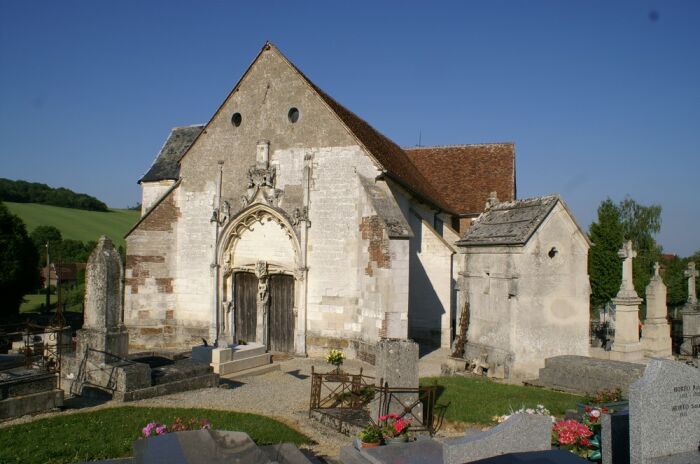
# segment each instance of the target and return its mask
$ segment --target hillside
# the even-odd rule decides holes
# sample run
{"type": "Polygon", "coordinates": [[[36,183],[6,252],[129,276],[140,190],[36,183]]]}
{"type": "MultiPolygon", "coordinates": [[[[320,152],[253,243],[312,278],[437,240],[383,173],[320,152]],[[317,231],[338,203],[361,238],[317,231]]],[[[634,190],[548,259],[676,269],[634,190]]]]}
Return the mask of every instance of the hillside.
{"type": "Polygon", "coordinates": [[[138,220],[140,216],[140,211],[120,209],[115,209],[108,212],[100,212],[58,207],[31,203],[22,203],[4,202],[10,211],[22,218],[29,232],[40,225],[51,225],[59,229],[64,239],[71,239],[83,241],[97,240],[103,234],[109,236],[114,242],[116,246],[124,245],[124,235],[138,220]]]}
{"type": "Polygon", "coordinates": [[[32,203],[87,210],[107,212],[108,208],[107,205],[96,198],[86,194],[78,193],[64,187],[54,188],[42,183],[30,182],[22,180],[15,180],[0,178],[0,201],[23,203],[32,203]]]}

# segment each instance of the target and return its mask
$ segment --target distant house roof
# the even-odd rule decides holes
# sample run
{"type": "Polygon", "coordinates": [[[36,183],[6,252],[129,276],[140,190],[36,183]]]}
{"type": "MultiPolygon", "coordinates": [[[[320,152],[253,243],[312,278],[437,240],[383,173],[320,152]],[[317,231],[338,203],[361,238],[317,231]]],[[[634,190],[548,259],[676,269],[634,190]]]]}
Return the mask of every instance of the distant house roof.
{"type": "Polygon", "coordinates": [[[525,245],[530,238],[552,210],[557,202],[561,201],[557,194],[535,198],[499,203],[495,205],[480,215],[463,237],[456,244],[462,246],[476,246],[525,245]]]}
{"type": "Polygon", "coordinates": [[[177,127],[172,129],[170,134],[160,151],[154,162],[148,171],[138,182],[151,182],[163,180],[177,180],[179,177],[179,160],[189,148],[193,142],[205,127],[202,125],[193,125],[191,126],[177,127]]]}
{"type": "Polygon", "coordinates": [[[404,148],[406,153],[416,167],[438,192],[447,207],[455,213],[460,215],[477,214],[483,210],[490,193],[496,191],[499,199],[506,201],[516,200],[515,159],[515,148],[513,143],[485,144],[404,148]]]}

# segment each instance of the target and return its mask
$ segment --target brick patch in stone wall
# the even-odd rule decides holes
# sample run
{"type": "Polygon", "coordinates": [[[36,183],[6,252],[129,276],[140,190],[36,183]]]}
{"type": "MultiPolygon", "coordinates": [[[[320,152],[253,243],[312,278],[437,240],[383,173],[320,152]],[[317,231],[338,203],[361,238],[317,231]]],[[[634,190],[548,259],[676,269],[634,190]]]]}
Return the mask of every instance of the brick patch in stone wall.
{"type": "Polygon", "coordinates": [[[374,262],[378,268],[390,269],[390,263],[389,240],[385,237],[383,224],[379,216],[375,216],[363,217],[359,227],[362,239],[369,242],[368,247],[369,261],[365,269],[365,273],[371,277],[373,274],[372,262],[374,262]]]}
{"type": "Polygon", "coordinates": [[[173,293],[173,289],[172,284],[173,278],[167,277],[157,278],[155,280],[157,288],[159,293],[173,293]]]}
{"type": "Polygon", "coordinates": [[[180,209],[175,205],[174,194],[172,191],[167,197],[150,212],[139,225],[137,229],[147,231],[171,231],[173,228],[173,224],[181,216],[180,209]]]}

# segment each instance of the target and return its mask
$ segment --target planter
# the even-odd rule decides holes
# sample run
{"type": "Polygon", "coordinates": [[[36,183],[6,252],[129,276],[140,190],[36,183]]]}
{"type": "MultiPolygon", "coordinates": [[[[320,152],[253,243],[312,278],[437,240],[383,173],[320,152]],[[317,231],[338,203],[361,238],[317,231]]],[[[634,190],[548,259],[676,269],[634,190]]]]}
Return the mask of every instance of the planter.
{"type": "Polygon", "coordinates": [[[386,445],[393,445],[406,443],[409,441],[409,437],[407,435],[405,436],[393,437],[384,439],[386,445]]]}
{"type": "Polygon", "coordinates": [[[579,415],[584,413],[584,407],[588,406],[600,409],[607,407],[610,413],[628,408],[629,403],[626,399],[625,401],[613,402],[597,404],[587,403],[588,404],[581,403],[577,403],[577,407],[579,415]]]}
{"type": "Polygon", "coordinates": [[[380,446],[381,444],[382,443],[378,441],[369,443],[363,442],[361,440],[361,448],[375,448],[380,446]]]}

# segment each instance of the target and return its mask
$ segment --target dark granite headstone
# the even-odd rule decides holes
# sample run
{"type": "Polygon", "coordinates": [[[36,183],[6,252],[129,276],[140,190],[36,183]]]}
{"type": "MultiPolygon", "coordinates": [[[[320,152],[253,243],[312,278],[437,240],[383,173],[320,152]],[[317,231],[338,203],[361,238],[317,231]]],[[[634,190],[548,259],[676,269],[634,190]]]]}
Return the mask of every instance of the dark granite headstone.
{"type": "Polygon", "coordinates": [[[135,441],[133,445],[135,464],[261,464],[271,464],[266,454],[262,452],[246,433],[210,430],[198,430],[166,434],[135,441]]]}
{"type": "Polygon", "coordinates": [[[602,459],[602,464],[629,464],[630,458],[629,412],[624,410],[608,415],[603,415],[601,423],[602,423],[601,439],[602,459]]]}

